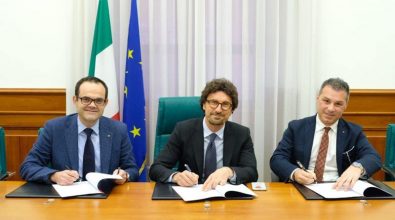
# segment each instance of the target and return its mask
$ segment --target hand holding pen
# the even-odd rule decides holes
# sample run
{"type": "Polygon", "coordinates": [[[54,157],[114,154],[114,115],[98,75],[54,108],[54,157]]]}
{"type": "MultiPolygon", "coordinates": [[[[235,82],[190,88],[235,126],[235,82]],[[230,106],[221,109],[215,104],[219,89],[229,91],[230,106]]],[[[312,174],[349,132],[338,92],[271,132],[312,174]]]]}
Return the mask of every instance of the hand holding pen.
{"type": "Polygon", "coordinates": [[[78,172],[71,169],[71,168],[66,165],[65,168],[70,171],[75,171],[71,173],[68,174],[74,174],[71,176],[76,177],[75,174],[75,172],[77,172],[78,176],[74,181],[75,182],[81,182],[82,181],[82,177],[78,174],[78,172]]]}
{"type": "Polygon", "coordinates": [[[115,170],[114,170],[113,174],[115,175],[119,175],[123,179],[115,180],[115,183],[119,184],[123,184],[127,182],[128,182],[128,173],[124,170],[119,167],[115,170]]]}
{"type": "Polygon", "coordinates": [[[300,161],[296,161],[297,164],[300,169],[304,171],[302,172],[298,172],[301,170],[296,170],[294,174],[294,180],[298,182],[298,183],[305,184],[317,183],[316,180],[316,176],[314,172],[310,170],[307,170],[300,161]]]}
{"type": "Polygon", "coordinates": [[[199,177],[197,174],[193,173],[188,164],[184,164],[184,167],[187,169],[182,172],[175,173],[172,178],[172,181],[176,183],[181,186],[193,186],[198,184],[198,181],[199,177]]]}
{"type": "Polygon", "coordinates": [[[55,172],[50,176],[50,180],[55,183],[61,185],[70,185],[77,181],[81,180],[80,179],[78,172],[69,168],[68,166],[65,166],[65,170],[61,171],[55,172]]]}

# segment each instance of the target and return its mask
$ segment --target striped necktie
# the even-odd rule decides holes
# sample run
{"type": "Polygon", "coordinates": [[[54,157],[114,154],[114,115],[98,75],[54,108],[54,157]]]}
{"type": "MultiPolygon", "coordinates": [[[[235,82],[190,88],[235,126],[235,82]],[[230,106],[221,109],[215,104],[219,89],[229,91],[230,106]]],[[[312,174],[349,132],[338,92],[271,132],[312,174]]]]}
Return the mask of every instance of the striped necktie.
{"type": "Polygon", "coordinates": [[[317,181],[318,182],[322,182],[323,180],[323,176],[325,165],[328,147],[329,142],[329,138],[328,133],[331,128],[329,127],[324,127],[325,130],[323,135],[321,141],[317,158],[314,171],[316,175],[317,181]]]}

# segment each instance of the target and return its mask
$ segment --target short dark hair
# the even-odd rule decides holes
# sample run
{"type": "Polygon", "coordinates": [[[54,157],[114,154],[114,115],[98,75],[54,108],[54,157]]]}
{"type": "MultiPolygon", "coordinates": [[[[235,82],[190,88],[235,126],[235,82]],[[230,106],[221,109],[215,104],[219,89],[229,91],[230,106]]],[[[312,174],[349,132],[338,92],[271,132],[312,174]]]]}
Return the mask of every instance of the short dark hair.
{"type": "Polygon", "coordinates": [[[232,102],[232,112],[237,108],[238,104],[238,94],[237,89],[233,83],[228,80],[224,78],[219,78],[221,79],[215,79],[207,83],[204,89],[201,94],[200,103],[202,110],[204,104],[207,100],[207,97],[211,94],[216,92],[221,91],[225,93],[231,98],[232,102]]]}
{"type": "Polygon", "coordinates": [[[324,87],[329,86],[333,89],[337,91],[345,91],[347,96],[346,99],[347,103],[349,99],[349,85],[343,80],[339,78],[330,78],[326,80],[322,83],[319,93],[320,94],[321,94],[324,87]]]}
{"type": "Polygon", "coordinates": [[[98,84],[102,84],[104,86],[105,90],[105,99],[107,99],[108,95],[108,88],[104,81],[96,77],[92,76],[88,76],[81,79],[76,83],[75,90],[75,96],[78,97],[79,97],[79,91],[81,84],[83,84],[85,82],[92,82],[98,84]]]}

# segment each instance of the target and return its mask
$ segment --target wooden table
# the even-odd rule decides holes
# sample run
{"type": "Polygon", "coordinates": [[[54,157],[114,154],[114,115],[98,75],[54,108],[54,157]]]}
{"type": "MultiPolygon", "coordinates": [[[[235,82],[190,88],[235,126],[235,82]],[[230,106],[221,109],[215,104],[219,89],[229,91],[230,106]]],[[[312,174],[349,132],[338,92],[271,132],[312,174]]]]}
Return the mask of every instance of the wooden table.
{"type": "MultiPolygon", "coordinates": [[[[154,187],[154,183],[129,183],[116,187],[107,199],[47,199],[37,198],[33,199],[17,198],[5,198],[4,195],[12,191],[25,182],[19,181],[0,181],[0,220],[29,219],[29,220],[40,219],[118,219],[163,219],[239,219],[243,220],[250,219],[275,219],[279,220],[288,219],[354,219],[358,220],[365,219],[375,220],[382,219],[395,219],[395,200],[371,200],[363,201],[357,200],[321,201],[306,201],[291,184],[279,183],[267,183],[268,191],[256,191],[258,197],[252,200],[219,200],[207,202],[202,201],[190,203],[186,203],[181,200],[165,201],[152,201],[151,197],[154,187]]],[[[387,182],[391,187],[395,188],[395,182],[387,182]]]]}

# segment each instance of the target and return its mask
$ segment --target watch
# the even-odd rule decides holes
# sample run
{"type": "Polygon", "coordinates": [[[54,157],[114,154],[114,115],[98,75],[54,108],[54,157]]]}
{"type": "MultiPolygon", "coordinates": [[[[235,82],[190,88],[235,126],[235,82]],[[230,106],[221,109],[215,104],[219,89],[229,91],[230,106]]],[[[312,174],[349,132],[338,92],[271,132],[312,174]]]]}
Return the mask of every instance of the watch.
{"type": "Polygon", "coordinates": [[[353,166],[361,169],[361,174],[364,173],[365,169],[364,171],[364,168],[361,163],[357,162],[353,162],[351,165],[353,166]]]}

